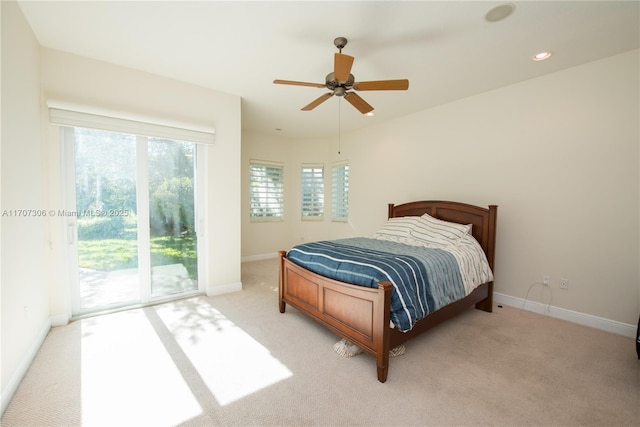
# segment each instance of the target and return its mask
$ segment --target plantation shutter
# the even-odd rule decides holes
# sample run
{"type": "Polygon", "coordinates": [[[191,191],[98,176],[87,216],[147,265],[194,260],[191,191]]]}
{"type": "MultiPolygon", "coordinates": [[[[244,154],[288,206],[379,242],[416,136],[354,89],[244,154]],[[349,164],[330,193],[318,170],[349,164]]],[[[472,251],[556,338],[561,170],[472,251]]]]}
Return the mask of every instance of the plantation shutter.
{"type": "Polygon", "coordinates": [[[348,217],[348,201],[349,179],[349,165],[345,162],[341,162],[333,165],[332,168],[332,221],[347,221],[348,217]]]}
{"type": "Polygon", "coordinates": [[[266,220],[282,220],[284,215],[284,167],[282,163],[272,162],[257,160],[251,160],[249,170],[250,192],[249,190],[250,204],[250,219],[255,221],[266,220]]]}
{"type": "Polygon", "coordinates": [[[301,178],[302,200],[302,220],[319,220],[323,219],[324,209],[324,165],[316,165],[306,164],[302,165],[301,178]]]}

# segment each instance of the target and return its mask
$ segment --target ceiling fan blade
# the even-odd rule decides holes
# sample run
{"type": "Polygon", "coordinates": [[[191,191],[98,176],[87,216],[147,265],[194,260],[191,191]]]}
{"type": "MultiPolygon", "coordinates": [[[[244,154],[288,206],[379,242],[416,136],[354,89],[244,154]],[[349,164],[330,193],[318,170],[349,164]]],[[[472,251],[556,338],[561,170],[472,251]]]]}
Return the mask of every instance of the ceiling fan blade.
{"type": "Polygon", "coordinates": [[[347,55],[339,53],[334,53],[334,78],[339,82],[344,82],[348,80],[354,60],[354,57],[347,55]]]}
{"type": "Polygon", "coordinates": [[[279,80],[277,79],[272,82],[275,84],[295,85],[300,86],[305,86],[323,88],[327,86],[324,84],[312,83],[295,81],[283,80],[279,80]]]}
{"type": "Polygon", "coordinates": [[[363,99],[360,96],[353,92],[347,92],[344,96],[345,99],[363,114],[365,114],[374,110],[374,108],[370,105],[363,99]]]}
{"type": "Polygon", "coordinates": [[[309,111],[313,109],[334,95],[333,94],[332,92],[329,92],[324,94],[307,105],[300,110],[306,111],[309,111]]]}
{"type": "Polygon", "coordinates": [[[398,80],[383,80],[375,81],[357,82],[353,84],[353,89],[362,91],[381,90],[407,90],[409,86],[409,81],[406,79],[402,79],[398,80]]]}

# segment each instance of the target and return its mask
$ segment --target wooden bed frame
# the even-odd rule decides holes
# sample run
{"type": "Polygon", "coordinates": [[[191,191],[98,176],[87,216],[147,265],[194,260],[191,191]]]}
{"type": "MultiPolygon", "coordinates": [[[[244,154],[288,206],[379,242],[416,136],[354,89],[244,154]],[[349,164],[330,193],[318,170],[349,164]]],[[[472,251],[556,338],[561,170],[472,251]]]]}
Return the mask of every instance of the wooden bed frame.
{"type": "MultiPolygon", "coordinates": [[[[478,309],[491,312],[493,307],[493,282],[482,284],[466,297],[437,310],[421,320],[408,332],[401,332],[390,326],[390,304],[393,285],[389,282],[380,282],[377,289],[359,286],[327,278],[309,271],[286,258],[286,251],[279,251],[279,311],[285,313],[286,303],[306,314],[337,335],[356,345],[376,358],[378,380],[384,383],[387,378],[389,363],[389,350],[399,345],[474,305],[478,309]]],[[[388,204],[388,217],[419,216],[425,213],[442,220],[464,224],[472,224],[472,234],[482,247],[493,272],[494,264],[497,206],[493,205],[485,208],[457,202],[443,201],[418,201],[398,205],[388,204]]]]}

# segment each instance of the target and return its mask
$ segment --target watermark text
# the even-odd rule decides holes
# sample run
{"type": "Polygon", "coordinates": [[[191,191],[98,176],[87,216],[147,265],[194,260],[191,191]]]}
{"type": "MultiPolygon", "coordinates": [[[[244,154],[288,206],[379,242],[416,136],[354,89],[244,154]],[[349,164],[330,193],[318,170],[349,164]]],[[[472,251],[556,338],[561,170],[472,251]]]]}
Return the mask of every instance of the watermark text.
{"type": "Polygon", "coordinates": [[[51,209],[4,209],[0,212],[2,217],[127,217],[134,213],[128,209],[93,209],[81,210],[51,209]]]}

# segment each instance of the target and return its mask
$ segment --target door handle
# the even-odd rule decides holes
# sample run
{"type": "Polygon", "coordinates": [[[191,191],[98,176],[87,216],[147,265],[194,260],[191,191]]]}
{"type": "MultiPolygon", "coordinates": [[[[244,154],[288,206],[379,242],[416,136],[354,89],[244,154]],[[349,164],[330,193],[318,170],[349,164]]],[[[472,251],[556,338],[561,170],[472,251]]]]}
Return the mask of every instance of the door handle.
{"type": "Polygon", "coordinates": [[[73,224],[68,224],[68,242],[70,245],[74,244],[75,240],[75,225],[73,224]]]}

